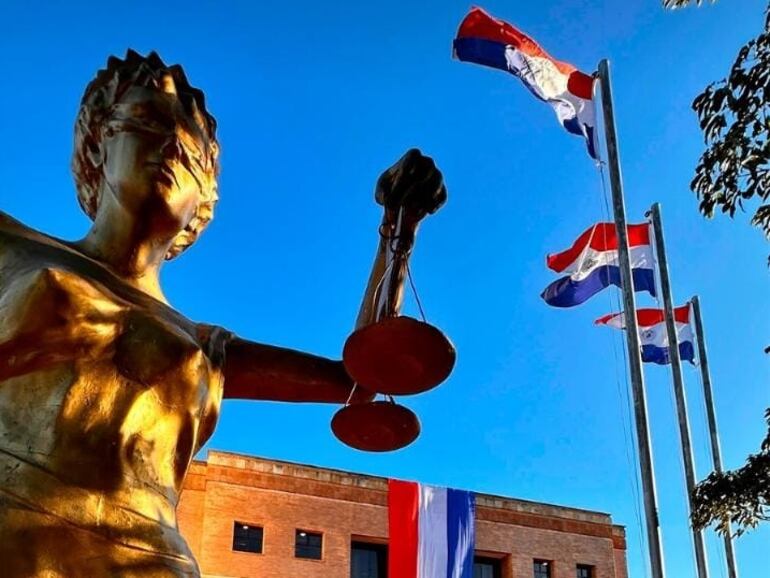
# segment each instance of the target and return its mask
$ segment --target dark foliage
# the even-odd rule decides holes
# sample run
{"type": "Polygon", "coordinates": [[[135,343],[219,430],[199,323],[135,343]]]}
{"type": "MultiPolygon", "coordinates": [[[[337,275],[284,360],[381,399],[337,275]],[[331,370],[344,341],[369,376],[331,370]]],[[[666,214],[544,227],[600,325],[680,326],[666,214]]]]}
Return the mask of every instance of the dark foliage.
{"type": "Polygon", "coordinates": [[[739,207],[743,211],[745,201],[756,198],[761,202],[751,221],[770,237],[770,129],[768,118],[770,110],[770,9],[766,12],[764,32],[741,48],[727,78],[711,84],[693,103],[707,147],[698,163],[691,187],[700,200],[700,210],[710,218],[717,209],[733,217],[739,207]]]}
{"type": "Polygon", "coordinates": [[[765,415],[768,426],[768,433],[761,445],[760,452],[749,456],[745,465],[736,470],[722,473],[714,472],[698,485],[693,493],[694,503],[692,521],[695,528],[702,528],[713,523],[719,533],[728,533],[730,522],[738,527],[734,534],[739,535],[752,528],[762,521],[770,521],[770,408],[765,415]]]}
{"type": "MultiPolygon", "coordinates": [[[[743,210],[745,201],[756,198],[760,204],[751,221],[770,238],[770,123],[767,116],[770,111],[770,5],[765,12],[764,32],[741,48],[727,78],[711,84],[693,103],[707,148],[698,163],[691,187],[700,200],[700,210],[707,217],[713,216],[717,209],[733,217],[737,209],[743,210]]],[[[731,532],[731,523],[736,526],[735,534],[739,535],[763,521],[770,521],[770,408],[765,415],[769,429],[758,454],[750,455],[742,468],[722,473],[713,472],[694,489],[692,521],[697,529],[713,524],[721,534],[731,532]]],[[[692,4],[701,5],[705,0],[663,0],[664,7],[675,8],[692,4]]]]}

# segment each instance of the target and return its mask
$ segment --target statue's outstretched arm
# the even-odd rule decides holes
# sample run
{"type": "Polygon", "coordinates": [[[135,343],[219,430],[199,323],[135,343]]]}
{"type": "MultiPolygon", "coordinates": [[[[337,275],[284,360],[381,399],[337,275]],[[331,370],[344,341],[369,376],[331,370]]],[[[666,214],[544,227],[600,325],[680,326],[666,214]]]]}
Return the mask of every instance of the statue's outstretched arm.
{"type": "Polygon", "coordinates": [[[432,214],[444,204],[447,194],[442,175],[431,158],[423,155],[418,149],[411,149],[379,177],[375,191],[375,201],[384,208],[383,218],[379,228],[380,240],[371,274],[359,312],[355,329],[374,323],[383,314],[389,315],[400,311],[403,294],[406,262],[402,259],[394,259],[393,248],[397,246],[410,252],[420,221],[428,214],[432,214]]]}
{"type": "MultiPolygon", "coordinates": [[[[344,403],[350,395],[353,385],[341,362],[285,348],[258,343],[236,338],[227,344],[224,371],[224,398],[231,398],[294,402],[311,402],[344,403]]],[[[355,399],[370,398],[374,396],[357,387],[355,399]]]]}

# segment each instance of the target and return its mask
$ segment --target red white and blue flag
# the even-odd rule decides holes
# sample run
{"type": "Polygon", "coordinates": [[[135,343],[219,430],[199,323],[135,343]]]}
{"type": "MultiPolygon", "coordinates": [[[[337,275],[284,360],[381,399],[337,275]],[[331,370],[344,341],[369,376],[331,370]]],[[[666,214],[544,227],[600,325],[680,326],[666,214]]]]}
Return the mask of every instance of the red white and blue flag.
{"type": "MultiPolygon", "coordinates": [[[[571,307],[581,304],[610,285],[621,286],[618,250],[618,241],[614,223],[597,223],[584,232],[568,250],[547,257],[547,267],[558,273],[567,273],[563,277],[550,284],[540,296],[549,304],[556,307],[571,307]]],[[[650,239],[650,223],[627,225],[633,281],[635,291],[648,291],[652,296],[656,296],[653,250],[650,239]]]]}
{"type": "MultiPolygon", "coordinates": [[[[664,311],[660,309],[638,309],[637,314],[642,357],[643,362],[665,365],[670,363],[669,344],[665,323],[664,311]]],[[[673,309],[679,350],[681,359],[693,363],[695,358],[694,345],[694,334],[690,320],[690,313],[691,307],[689,303],[687,305],[673,309]]],[[[626,329],[625,313],[608,314],[597,320],[596,324],[609,326],[619,329],[626,329]]]]}
{"type": "Polygon", "coordinates": [[[473,578],[473,562],[475,539],[475,495],[470,492],[389,479],[389,553],[388,578],[473,578]]]}
{"type": "Polygon", "coordinates": [[[480,8],[474,7],[461,23],[454,44],[454,55],[458,60],[476,63],[509,72],[520,78],[527,88],[538,98],[550,104],[564,128],[571,133],[585,137],[589,154],[594,159],[598,158],[595,130],[596,125],[593,96],[593,77],[578,70],[570,64],[556,60],[548,54],[532,39],[508,23],[494,18],[480,8]]]}

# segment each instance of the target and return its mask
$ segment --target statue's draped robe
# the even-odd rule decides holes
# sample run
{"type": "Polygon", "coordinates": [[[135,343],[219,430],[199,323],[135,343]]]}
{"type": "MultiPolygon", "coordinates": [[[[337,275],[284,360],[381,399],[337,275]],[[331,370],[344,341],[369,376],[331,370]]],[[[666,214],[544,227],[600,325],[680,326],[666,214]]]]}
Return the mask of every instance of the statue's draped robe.
{"type": "Polygon", "coordinates": [[[217,328],[195,325],[165,305],[123,283],[106,268],[64,244],[31,230],[0,213],[0,573],[4,578],[55,577],[154,577],[199,576],[198,568],[177,527],[175,508],[190,460],[214,430],[222,398],[222,367],[228,334],[217,328]]]}

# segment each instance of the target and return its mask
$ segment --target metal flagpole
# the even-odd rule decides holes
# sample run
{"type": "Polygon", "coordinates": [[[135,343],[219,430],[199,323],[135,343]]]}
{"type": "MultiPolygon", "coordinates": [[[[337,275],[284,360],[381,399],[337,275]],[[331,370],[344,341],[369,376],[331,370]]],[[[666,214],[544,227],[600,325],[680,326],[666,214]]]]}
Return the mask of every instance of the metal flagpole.
{"type": "MultiPolygon", "coordinates": [[[[653,225],[658,264],[664,308],[664,313],[676,404],[685,474],[689,511],[692,511],[692,493],[696,484],[695,467],[683,380],[679,344],[676,327],[663,230],[659,203],[655,203],[650,211],[653,225]]],[[[698,578],[708,578],[709,575],[703,531],[692,528],[698,578]]]]}
{"type": "MultiPolygon", "coordinates": [[[[694,295],[691,302],[694,319],[698,350],[698,357],[704,391],[704,396],[707,412],[714,470],[721,473],[723,469],[714,402],[703,327],[699,297],[694,295]]],[[[731,527],[728,522],[728,532],[724,537],[724,542],[729,578],[738,578],[738,574],[731,527]]]]}
{"type": "Polygon", "coordinates": [[[635,420],[644,503],[649,554],[653,578],[665,578],[662,545],[660,531],[650,435],[648,425],[648,416],[636,312],[635,297],[632,280],[624,199],[614,118],[609,67],[609,62],[605,59],[599,63],[599,71],[607,153],[612,194],[614,216],[618,242],[621,282],[622,286],[629,365],[633,393],[635,420]]]}

